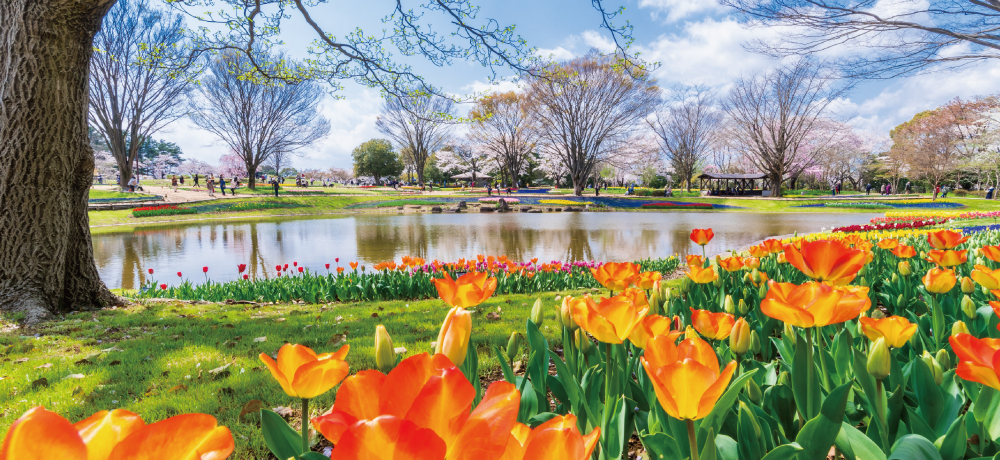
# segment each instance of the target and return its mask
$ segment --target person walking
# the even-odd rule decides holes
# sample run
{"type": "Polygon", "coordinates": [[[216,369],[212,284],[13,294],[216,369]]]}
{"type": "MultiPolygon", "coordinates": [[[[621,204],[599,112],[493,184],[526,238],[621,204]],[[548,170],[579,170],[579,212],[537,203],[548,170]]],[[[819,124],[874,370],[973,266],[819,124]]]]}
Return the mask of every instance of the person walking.
{"type": "Polygon", "coordinates": [[[941,190],[941,188],[940,186],[936,186],[933,193],[933,200],[936,200],[941,190]]]}
{"type": "Polygon", "coordinates": [[[215,187],[214,176],[210,175],[209,174],[206,178],[206,187],[208,191],[209,196],[210,196],[214,197],[215,187]]]}
{"type": "Polygon", "coordinates": [[[225,196],[226,183],[224,177],[225,176],[220,175],[219,182],[220,189],[221,191],[223,196],[225,196]]]}
{"type": "Polygon", "coordinates": [[[199,185],[199,174],[195,173],[194,175],[193,173],[193,185],[196,187],[200,186],[199,185]]]}
{"type": "Polygon", "coordinates": [[[128,189],[129,191],[134,193],[136,190],[138,183],[138,182],[135,176],[133,176],[128,182],[128,189]]]}
{"type": "Polygon", "coordinates": [[[273,186],[274,194],[276,198],[279,196],[279,183],[277,179],[273,178],[271,182],[272,186],[273,186]]]}
{"type": "Polygon", "coordinates": [[[872,185],[870,182],[866,184],[866,195],[870,195],[871,189],[872,189],[872,185]]]}

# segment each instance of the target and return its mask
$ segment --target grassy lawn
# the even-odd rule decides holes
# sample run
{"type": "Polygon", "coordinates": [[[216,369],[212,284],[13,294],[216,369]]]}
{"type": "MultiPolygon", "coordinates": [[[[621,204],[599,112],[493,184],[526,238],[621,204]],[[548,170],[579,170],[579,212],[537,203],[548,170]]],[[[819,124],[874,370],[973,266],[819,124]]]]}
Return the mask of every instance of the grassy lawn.
{"type": "Polygon", "coordinates": [[[148,197],[153,197],[153,195],[138,193],[126,193],[114,191],[91,189],[89,191],[89,199],[118,199],[125,198],[148,197]]]}
{"type": "MultiPolygon", "coordinates": [[[[148,423],[181,413],[201,412],[213,415],[233,432],[237,448],[233,459],[269,458],[258,427],[259,415],[238,416],[249,400],[261,400],[264,408],[297,407],[298,403],[285,395],[259,360],[259,353],[274,354],[283,343],[302,343],[319,352],[332,352],[347,342],[351,347],[347,360],[353,371],[374,368],[374,326],[385,324],[396,347],[406,347],[407,356],[429,351],[448,308],[439,300],[313,305],[292,304],[263,306],[212,304],[191,305],[175,302],[140,305],[122,309],[75,313],[30,329],[18,329],[0,317],[0,343],[0,393],[4,396],[0,433],[31,406],[43,405],[75,422],[103,409],[121,408],[140,413],[148,423]]],[[[491,351],[493,345],[504,347],[512,331],[522,331],[536,296],[545,301],[545,318],[542,330],[551,340],[556,334],[556,296],[569,292],[494,297],[474,310],[472,339],[479,349],[481,372],[490,372],[500,368],[491,351]],[[486,319],[490,312],[499,313],[499,319],[486,319]]],[[[315,400],[313,417],[326,410],[334,400],[333,391],[315,400]]]]}

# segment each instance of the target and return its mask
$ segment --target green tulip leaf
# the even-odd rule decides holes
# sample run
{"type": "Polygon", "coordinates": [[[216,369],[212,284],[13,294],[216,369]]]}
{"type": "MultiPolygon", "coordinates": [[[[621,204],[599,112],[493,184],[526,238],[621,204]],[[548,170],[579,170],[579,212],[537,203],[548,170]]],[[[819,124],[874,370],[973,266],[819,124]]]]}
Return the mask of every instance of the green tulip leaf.
{"type": "Polygon", "coordinates": [[[302,452],[302,439],[301,434],[291,427],[281,416],[270,410],[263,409],[261,412],[261,427],[262,433],[265,443],[270,451],[277,457],[283,459],[298,457],[302,452]]]}
{"type": "Polygon", "coordinates": [[[940,453],[933,443],[923,436],[911,434],[902,437],[895,443],[892,449],[892,453],[887,460],[942,460],[940,453]]]}
{"type": "Polygon", "coordinates": [[[835,444],[848,460],[886,460],[886,456],[876,443],[865,434],[849,424],[844,422],[836,439],[835,444]]]}
{"type": "Polygon", "coordinates": [[[936,444],[943,460],[959,460],[965,457],[967,438],[967,432],[964,420],[959,418],[955,420],[945,435],[936,444]]]}
{"type": "Polygon", "coordinates": [[[708,415],[700,421],[700,425],[698,429],[698,442],[704,444],[707,434],[709,430],[719,431],[727,416],[732,412],[732,408],[739,394],[742,389],[752,377],[756,370],[752,370],[744,373],[734,380],[727,391],[722,395],[708,415]]]}
{"type": "Polygon", "coordinates": [[[798,460],[800,454],[804,452],[804,449],[796,443],[792,443],[779,446],[767,454],[762,460],[798,460]]]}
{"type": "Polygon", "coordinates": [[[834,444],[843,424],[847,400],[852,385],[848,383],[834,389],[823,403],[820,414],[806,423],[796,438],[796,442],[805,449],[802,460],[826,460],[830,448],[834,444]]]}

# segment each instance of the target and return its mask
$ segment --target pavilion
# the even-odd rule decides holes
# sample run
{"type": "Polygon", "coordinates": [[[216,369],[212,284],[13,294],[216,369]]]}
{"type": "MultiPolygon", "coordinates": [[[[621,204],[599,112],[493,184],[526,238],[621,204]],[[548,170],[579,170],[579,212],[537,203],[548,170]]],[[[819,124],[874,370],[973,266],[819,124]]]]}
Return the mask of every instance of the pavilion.
{"type": "Polygon", "coordinates": [[[704,190],[708,189],[712,195],[753,196],[767,195],[766,192],[771,188],[767,180],[767,175],[763,173],[745,174],[735,174],[703,173],[697,177],[700,181],[700,188],[704,190]],[[760,188],[757,188],[757,181],[760,180],[760,188]]]}

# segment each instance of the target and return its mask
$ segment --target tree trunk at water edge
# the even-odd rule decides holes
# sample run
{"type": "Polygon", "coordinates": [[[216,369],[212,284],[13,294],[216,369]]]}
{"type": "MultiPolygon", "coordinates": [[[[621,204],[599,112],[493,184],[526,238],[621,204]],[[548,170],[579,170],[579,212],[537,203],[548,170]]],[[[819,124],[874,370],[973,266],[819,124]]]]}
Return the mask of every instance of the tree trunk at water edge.
{"type": "Polygon", "coordinates": [[[0,310],[23,313],[29,323],[58,312],[121,304],[123,300],[111,294],[100,279],[95,265],[87,212],[88,191],[93,179],[94,161],[87,130],[88,70],[93,38],[113,0],[2,0],[0,6],[0,94],[0,310]]]}

